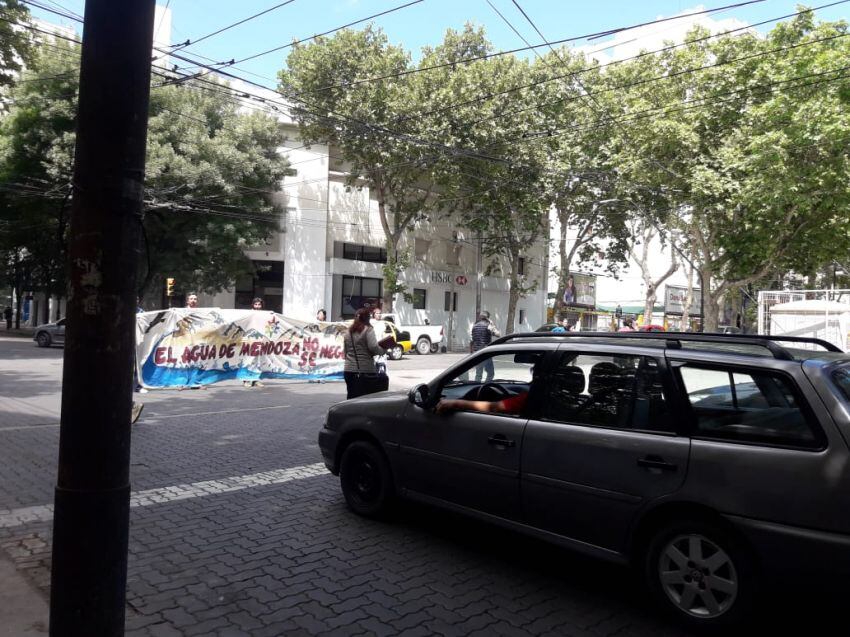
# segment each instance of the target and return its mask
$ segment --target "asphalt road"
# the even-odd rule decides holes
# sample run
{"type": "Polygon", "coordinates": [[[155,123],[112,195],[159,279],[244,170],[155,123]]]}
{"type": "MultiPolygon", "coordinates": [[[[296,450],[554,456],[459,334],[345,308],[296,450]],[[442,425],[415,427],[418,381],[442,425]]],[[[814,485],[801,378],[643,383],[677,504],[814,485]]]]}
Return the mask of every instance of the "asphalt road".
{"type": "MultiPolygon", "coordinates": [[[[272,382],[252,390],[232,383],[201,390],[155,391],[139,396],[147,405],[132,434],[132,497],[128,586],[127,634],[137,636],[172,635],[475,635],[659,636],[687,634],[651,606],[630,571],[565,551],[529,538],[429,508],[407,505],[389,523],[364,520],[347,511],[336,479],[322,466],[315,438],[328,406],[344,397],[343,383],[272,382]]],[[[0,337],[0,549],[48,595],[53,491],[56,470],[62,349],[38,350],[31,341],[0,337]]],[[[758,632],[818,634],[819,619],[844,616],[825,607],[820,596],[772,597],[759,619],[758,632]]],[[[411,356],[388,365],[393,388],[401,389],[428,378],[460,357],[456,355],[411,356]]]]}

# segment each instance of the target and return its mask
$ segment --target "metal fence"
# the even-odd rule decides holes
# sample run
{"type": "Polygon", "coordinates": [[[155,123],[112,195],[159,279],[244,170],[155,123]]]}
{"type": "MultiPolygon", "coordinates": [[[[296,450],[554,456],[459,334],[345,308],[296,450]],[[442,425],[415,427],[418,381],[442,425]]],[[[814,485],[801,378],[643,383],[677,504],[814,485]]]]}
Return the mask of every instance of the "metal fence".
{"type": "Polygon", "coordinates": [[[824,339],[847,351],[848,347],[848,330],[850,330],[850,289],[822,289],[818,290],[808,290],[758,291],[758,333],[776,336],[783,335],[806,336],[824,339]],[[822,303],[812,303],[810,308],[776,310],[775,306],[799,301],[813,301],[822,303]]]}

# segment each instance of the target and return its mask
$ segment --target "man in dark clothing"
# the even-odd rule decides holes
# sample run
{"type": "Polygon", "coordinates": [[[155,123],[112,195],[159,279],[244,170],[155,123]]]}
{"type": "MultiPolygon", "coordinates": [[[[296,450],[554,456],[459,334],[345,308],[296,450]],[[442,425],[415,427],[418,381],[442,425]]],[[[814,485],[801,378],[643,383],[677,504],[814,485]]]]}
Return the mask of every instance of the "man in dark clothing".
{"type": "Polygon", "coordinates": [[[12,322],[13,312],[11,307],[8,306],[4,309],[3,316],[6,322],[6,329],[11,331],[12,326],[12,322]]]}
{"type": "MultiPolygon", "coordinates": [[[[500,337],[500,332],[490,320],[490,315],[488,311],[482,311],[477,322],[473,326],[471,332],[471,337],[470,352],[476,352],[482,349],[491,343],[494,337],[500,337]]],[[[492,359],[490,357],[480,365],[476,367],[475,378],[476,382],[481,382],[483,374],[485,378],[485,382],[489,382],[494,377],[494,369],[492,359]]]]}

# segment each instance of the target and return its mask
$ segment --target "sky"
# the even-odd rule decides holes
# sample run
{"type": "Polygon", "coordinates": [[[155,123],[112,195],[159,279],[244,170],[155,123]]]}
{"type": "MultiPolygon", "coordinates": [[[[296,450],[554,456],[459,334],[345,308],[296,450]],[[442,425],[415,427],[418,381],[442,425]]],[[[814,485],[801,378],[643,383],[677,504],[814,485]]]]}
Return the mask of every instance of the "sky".
{"type": "MultiPolygon", "coordinates": [[[[187,48],[185,53],[203,55],[218,61],[244,58],[402,5],[413,0],[295,0],[285,5],[187,48]]],[[[467,21],[482,26],[497,49],[506,50],[526,46],[495,11],[494,6],[532,45],[542,41],[511,0],[436,0],[422,0],[418,3],[372,20],[386,32],[391,42],[406,47],[416,59],[422,47],[438,45],[447,29],[461,29],[467,21]]],[[[702,4],[684,0],[516,0],[550,42],[731,4],[746,0],[716,0],[702,4]]],[[[691,17],[632,30],[609,37],[591,40],[581,38],[572,43],[603,61],[633,55],[641,49],[659,48],[664,40],[678,40],[697,21],[714,30],[735,28],[796,12],[795,0],[766,0],[759,3],[717,12],[707,16],[691,17]]],[[[283,0],[160,0],[158,4],[171,10],[172,43],[195,40],[254,14],[281,4],[283,0]]],[[[277,71],[284,66],[287,48],[237,65],[231,71],[272,87],[277,71]]],[[[850,1],[816,12],[819,18],[829,20],[850,19],[850,1]]],[[[41,4],[63,7],[82,16],[85,0],[39,0],[41,4]]],[[[80,31],[80,25],[31,6],[34,15],[50,22],[72,26],[80,31]]],[[[811,1],[808,6],[828,4],[830,0],[811,1]]],[[[154,25],[166,31],[167,22],[154,25]]],[[[763,33],[769,24],[757,28],[763,33]]]]}

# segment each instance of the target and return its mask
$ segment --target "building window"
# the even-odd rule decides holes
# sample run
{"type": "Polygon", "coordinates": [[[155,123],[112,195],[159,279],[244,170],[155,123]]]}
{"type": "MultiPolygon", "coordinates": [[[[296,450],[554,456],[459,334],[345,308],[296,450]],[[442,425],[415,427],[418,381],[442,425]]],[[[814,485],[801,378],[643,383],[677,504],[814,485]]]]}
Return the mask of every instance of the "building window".
{"type": "Polygon", "coordinates": [[[525,275],[526,264],[526,260],[523,256],[518,259],[518,274],[522,276],[523,275],[525,275]]]}
{"type": "Polygon", "coordinates": [[[380,263],[387,263],[387,253],[384,248],[347,243],[342,243],[341,257],[344,259],[380,263]]]}
{"type": "Polygon", "coordinates": [[[370,307],[379,306],[381,302],[383,281],[380,279],[342,275],[341,311],[344,318],[352,318],[357,309],[364,307],[368,304],[370,307]]]}
{"type": "Polygon", "coordinates": [[[413,288],[413,309],[426,309],[426,304],[427,292],[425,289],[417,288],[413,288]]]}
{"type": "Polygon", "coordinates": [[[458,293],[456,292],[445,291],[444,302],[444,311],[457,311],[457,303],[458,293]]]}
{"type": "Polygon", "coordinates": [[[460,264],[460,255],[462,246],[456,243],[446,243],[446,261],[447,265],[452,265],[456,266],[460,264]]]}
{"type": "Polygon", "coordinates": [[[414,242],[415,257],[416,261],[426,261],[428,257],[428,253],[431,245],[431,241],[424,239],[416,238],[414,242]]]}
{"type": "Polygon", "coordinates": [[[519,312],[519,324],[522,325],[526,320],[526,310],[524,309],[520,309],[519,312]]]}

